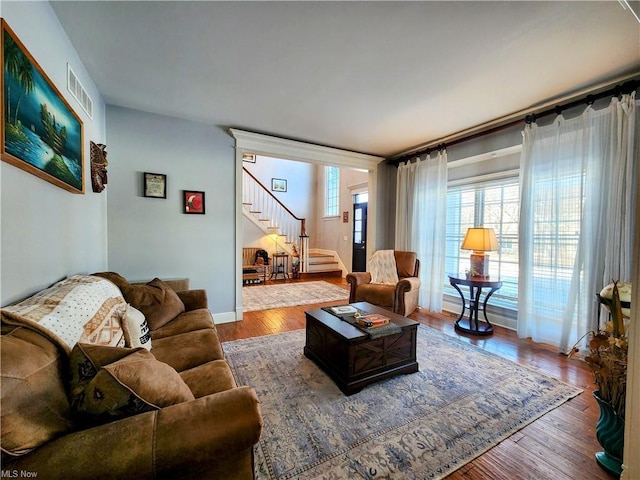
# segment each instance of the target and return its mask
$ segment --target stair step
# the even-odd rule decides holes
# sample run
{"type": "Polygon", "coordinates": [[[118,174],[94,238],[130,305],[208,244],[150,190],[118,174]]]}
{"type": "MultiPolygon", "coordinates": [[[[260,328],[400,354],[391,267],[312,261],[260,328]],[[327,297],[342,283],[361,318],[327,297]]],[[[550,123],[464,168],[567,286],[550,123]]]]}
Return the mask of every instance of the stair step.
{"type": "Polygon", "coordinates": [[[242,205],[248,205],[246,206],[251,205],[252,205],[252,202],[242,202],[242,205]]]}
{"type": "Polygon", "coordinates": [[[309,265],[337,265],[338,263],[337,261],[333,260],[328,260],[314,261],[310,261],[313,259],[309,259],[309,265]]]}
{"type": "Polygon", "coordinates": [[[340,270],[330,270],[326,271],[321,271],[305,272],[300,274],[302,279],[303,278],[324,277],[341,277],[342,275],[342,271],[340,270]]]}
{"type": "Polygon", "coordinates": [[[335,256],[332,254],[326,254],[310,253],[309,256],[309,258],[332,258],[335,256]]]}
{"type": "Polygon", "coordinates": [[[259,214],[263,212],[259,211],[250,210],[249,213],[255,214],[259,214]]]}
{"type": "Polygon", "coordinates": [[[338,265],[337,263],[332,263],[334,264],[309,264],[308,267],[308,271],[311,272],[329,271],[333,271],[337,269],[338,265]]]}

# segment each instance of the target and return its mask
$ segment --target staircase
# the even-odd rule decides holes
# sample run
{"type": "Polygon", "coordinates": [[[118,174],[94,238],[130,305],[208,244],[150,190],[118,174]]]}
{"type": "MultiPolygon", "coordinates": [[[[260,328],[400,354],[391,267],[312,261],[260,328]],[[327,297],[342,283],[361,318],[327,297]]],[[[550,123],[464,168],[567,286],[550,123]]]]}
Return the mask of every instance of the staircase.
{"type": "Polygon", "coordinates": [[[316,276],[331,276],[340,277],[348,273],[335,251],[316,249],[309,249],[305,219],[298,218],[247,170],[243,168],[243,214],[267,235],[273,236],[274,241],[277,237],[277,250],[293,255],[293,245],[296,245],[300,260],[300,275],[305,278],[316,276]]]}
{"type": "Polygon", "coordinates": [[[307,278],[315,276],[332,277],[339,277],[343,276],[343,272],[346,276],[346,270],[340,259],[335,251],[331,251],[318,249],[309,249],[308,264],[308,271],[303,275],[307,278]]]}
{"type": "Polygon", "coordinates": [[[300,262],[300,271],[305,273],[308,262],[308,237],[306,233],[306,220],[296,216],[247,170],[243,167],[243,214],[267,235],[275,236],[278,251],[283,251],[289,254],[293,254],[293,245],[296,244],[300,262]]]}

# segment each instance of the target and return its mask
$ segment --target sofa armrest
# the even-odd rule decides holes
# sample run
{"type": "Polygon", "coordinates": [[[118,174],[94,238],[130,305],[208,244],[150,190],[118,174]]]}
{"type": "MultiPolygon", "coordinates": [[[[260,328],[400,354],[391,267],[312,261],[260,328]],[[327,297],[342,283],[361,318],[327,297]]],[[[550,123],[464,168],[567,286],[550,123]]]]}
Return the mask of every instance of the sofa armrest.
{"type": "Polygon", "coordinates": [[[203,308],[208,308],[208,299],[207,295],[206,290],[202,289],[196,289],[194,290],[185,290],[176,292],[179,298],[181,299],[185,306],[185,311],[189,311],[198,309],[203,308]]]}
{"type": "Polygon", "coordinates": [[[259,440],[262,429],[262,418],[257,397],[254,390],[249,387],[239,387],[233,389],[99,426],[68,434],[46,444],[29,454],[3,467],[7,469],[37,472],[38,478],[57,479],[112,479],[133,478],[140,479],[197,477],[196,473],[216,468],[228,458],[233,459],[238,453],[250,449],[259,440]]]}
{"type": "Polygon", "coordinates": [[[177,478],[186,471],[197,472],[210,463],[220,463],[221,459],[232,458],[239,452],[249,450],[259,441],[262,431],[263,422],[258,398],[252,387],[243,386],[203,397],[189,403],[200,402],[197,408],[192,408],[186,404],[179,404],[164,409],[159,412],[156,430],[156,473],[164,478],[177,478]],[[176,438],[183,438],[183,442],[176,442],[176,438]]]}

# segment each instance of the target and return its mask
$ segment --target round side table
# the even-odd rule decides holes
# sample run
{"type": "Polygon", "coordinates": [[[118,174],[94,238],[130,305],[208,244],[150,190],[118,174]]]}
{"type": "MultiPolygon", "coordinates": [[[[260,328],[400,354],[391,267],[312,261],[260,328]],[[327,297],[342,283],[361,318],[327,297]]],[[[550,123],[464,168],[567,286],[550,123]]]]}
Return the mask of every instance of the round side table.
{"type": "Polygon", "coordinates": [[[278,275],[282,275],[284,280],[289,279],[288,266],[288,261],[289,255],[285,253],[275,253],[272,255],[273,261],[273,265],[271,273],[270,279],[278,279],[278,275]]]}
{"type": "Polygon", "coordinates": [[[486,309],[487,302],[491,295],[502,286],[502,281],[498,280],[492,280],[482,277],[475,277],[463,278],[456,276],[449,275],[450,284],[458,291],[462,301],[462,310],[459,317],[455,323],[455,330],[477,335],[491,335],[493,332],[493,327],[487,318],[486,309]],[[480,301],[481,293],[483,288],[490,288],[489,292],[486,294],[481,306],[484,317],[484,322],[479,320],[478,315],[480,307],[480,301]],[[459,286],[469,286],[469,298],[468,302],[459,286]],[[465,312],[468,307],[469,315],[465,319],[465,312]]]}

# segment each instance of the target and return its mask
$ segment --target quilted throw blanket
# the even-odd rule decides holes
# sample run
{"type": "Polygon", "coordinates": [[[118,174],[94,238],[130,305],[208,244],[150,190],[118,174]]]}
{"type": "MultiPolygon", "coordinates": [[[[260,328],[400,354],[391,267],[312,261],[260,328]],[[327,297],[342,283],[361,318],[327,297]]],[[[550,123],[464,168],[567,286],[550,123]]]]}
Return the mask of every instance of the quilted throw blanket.
{"type": "Polygon", "coordinates": [[[38,331],[48,337],[68,353],[77,342],[114,346],[124,346],[124,333],[120,323],[128,306],[119,289],[110,281],[99,277],[87,275],[74,275],[16,304],[2,308],[2,321],[9,324],[24,326],[38,331]]]}
{"type": "Polygon", "coordinates": [[[397,267],[393,250],[377,250],[369,260],[368,269],[371,275],[371,283],[380,284],[396,284],[399,280],[397,274],[397,267]]]}

